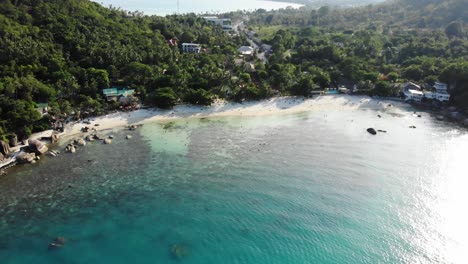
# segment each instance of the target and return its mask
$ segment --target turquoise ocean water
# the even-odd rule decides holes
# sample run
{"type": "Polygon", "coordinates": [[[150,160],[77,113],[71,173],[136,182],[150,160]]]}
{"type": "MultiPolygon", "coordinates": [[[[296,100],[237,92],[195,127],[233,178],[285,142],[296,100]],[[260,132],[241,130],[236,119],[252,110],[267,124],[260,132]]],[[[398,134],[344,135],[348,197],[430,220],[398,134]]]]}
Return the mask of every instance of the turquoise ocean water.
{"type": "Polygon", "coordinates": [[[465,163],[468,152],[468,133],[460,128],[433,119],[426,113],[420,119],[407,110],[397,110],[401,115],[364,109],[350,111],[307,112],[298,114],[255,117],[234,117],[199,119],[181,119],[170,122],[147,124],[135,132],[116,130],[111,132],[116,138],[112,145],[90,144],[75,155],[62,154],[59,158],[45,158],[40,163],[17,168],[7,176],[0,178],[0,264],[36,263],[176,263],[199,264],[220,263],[291,264],[314,263],[468,263],[468,241],[466,203],[468,195],[465,189],[468,183],[465,163]],[[58,250],[48,250],[47,245],[57,236],[64,236],[67,244],[58,250]],[[384,129],[389,132],[371,136],[364,130],[368,127],[384,129]],[[129,142],[123,139],[128,133],[134,136],[129,142]],[[173,256],[174,247],[181,253],[179,257],[173,256]],[[408,129],[413,124],[418,129],[408,129]]]}
{"type": "Polygon", "coordinates": [[[131,0],[92,0],[109,7],[110,5],[132,11],[141,11],[149,15],[170,15],[178,12],[178,7],[177,2],[179,2],[179,13],[223,13],[240,10],[247,10],[252,11],[258,9],[263,9],[270,10],[291,7],[297,8],[302,5],[292,3],[260,0],[243,0],[231,1],[209,0],[198,1],[194,0],[131,0]]]}

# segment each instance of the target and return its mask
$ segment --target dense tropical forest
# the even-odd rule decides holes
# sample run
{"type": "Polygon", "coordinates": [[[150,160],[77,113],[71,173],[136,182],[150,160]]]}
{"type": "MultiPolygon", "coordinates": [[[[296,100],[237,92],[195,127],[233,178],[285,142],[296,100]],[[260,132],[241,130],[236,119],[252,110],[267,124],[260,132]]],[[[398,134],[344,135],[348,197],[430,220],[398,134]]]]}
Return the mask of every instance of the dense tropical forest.
{"type": "Polygon", "coordinates": [[[148,105],[169,108],[180,102],[209,105],[216,97],[239,101],[263,98],[279,94],[309,95],[311,90],[342,85],[355,85],[370,94],[385,96],[398,95],[397,84],[407,80],[415,81],[428,88],[437,80],[447,82],[450,86],[453,104],[468,110],[468,68],[467,13],[463,0],[432,1],[426,0],[408,0],[350,9],[341,9],[324,6],[318,9],[309,7],[268,12],[263,9],[253,13],[232,13],[224,15],[234,20],[248,17],[247,26],[258,33],[258,41],[272,44],[273,51],[266,64],[259,60],[252,59],[252,67],[245,67],[245,62],[239,63],[238,46],[249,45],[244,34],[228,35],[222,29],[193,14],[162,17],[144,15],[140,13],[106,8],[87,0],[3,0],[0,5],[0,139],[12,133],[23,139],[34,132],[49,128],[55,117],[97,115],[121,107],[118,103],[106,100],[101,90],[109,87],[134,88],[138,99],[148,105]],[[180,48],[183,42],[200,43],[204,51],[198,54],[184,54],[180,48]],[[48,103],[48,115],[42,115],[38,110],[41,103],[48,103]]]}

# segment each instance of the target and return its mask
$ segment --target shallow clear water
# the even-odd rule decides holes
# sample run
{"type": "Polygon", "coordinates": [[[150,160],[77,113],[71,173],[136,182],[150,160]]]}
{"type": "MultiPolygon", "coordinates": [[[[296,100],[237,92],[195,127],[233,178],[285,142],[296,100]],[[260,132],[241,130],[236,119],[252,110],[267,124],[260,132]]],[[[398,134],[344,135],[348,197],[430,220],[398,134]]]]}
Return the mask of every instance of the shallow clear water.
{"type": "MultiPolygon", "coordinates": [[[[208,0],[199,1],[191,0],[179,0],[179,13],[223,13],[240,10],[250,10],[263,9],[270,10],[291,7],[299,8],[301,5],[292,3],[257,0],[244,0],[230,1],[208,0]]],[[[149,15],[168,15],[178,13],[177,0],[97,0],[93,0],[106,6],[110,6],[110,5],[132,11],[141,11],[149,15]]]]}
{"type": "Polygon", "coordinates": [[[468,243],[466,204],[468,195],[465,189],[467,182],[464,163],[468,152],[468,135],[466,131],[433,119],[426,113],[419,119],[406,110],[390,110],[401,115],[362,109],[350,111],[313,112],[263,117],[236,117],[201,119],[182,119],[172,122],[148,124],[137,131],[112,131],[116,138],[112,145],[91,144],[72,155],[65,154],[56,159],[48,158],[37,164],[24,166],[0,179],[0,263],[257,263],[466,263],[468,243]],[[64,247],[50,252],[46,247],[56,236],[64,236],[67,241],[64,247]],[[364,130],[368,127],[384,129],[389,132],[371,136],[364,130]],[[175,244],[183,254],[179,260],[172,252],[175,244]],[[129,142],[123,139],[128,133],[134,136],[129,142]],[[418,129],[408,129],[413,124],[418,129]]]}

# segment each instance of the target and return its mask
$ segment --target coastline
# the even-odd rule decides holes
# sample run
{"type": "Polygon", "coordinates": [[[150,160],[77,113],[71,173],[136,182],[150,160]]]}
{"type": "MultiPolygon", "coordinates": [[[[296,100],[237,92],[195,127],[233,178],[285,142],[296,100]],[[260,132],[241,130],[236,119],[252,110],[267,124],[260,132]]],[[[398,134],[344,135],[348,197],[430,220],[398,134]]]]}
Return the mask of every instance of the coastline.
{"type": "MultiPolygon", "coordinates": [[[[408,107],[406,103],[382,99],[375,99],[365,96],[337,95],[326,95],[314,98],[292,97],[277,97],[265,100],[238,103],[223,101],[219,100],[210,106],[178,105],[170,110],[165,110],[153,108],[147,109],[142,109],[130,112],[118,112],[94,118],[89,118],[91,124],[85,124],[81,122],[66,126],[65,132],[60,137],[70,137],[78,134],[82,134],[81,129],[86,126],[95,128],[99,131],[106,130],[133,125],[141,125],[154,122],[184,118],[202,118],[232,116],[262,116],[278,114],[290,114],[311,111],[345,110],[368,109],[386,111],[393,106],[404,107],[408,107]]],[[[45,135],[43,134],[33,136],[37,138],[45,135]]]]}
{"type": "MultiPolygon", "coordinates": [[[[325,95],[312,98],[296,97],[276,97],[264,100],[239,103],[218,100],[210,106],[200,106],[183,104],[175,106],[173,109],[167,110],[153,108],[136,110],[131,112],[117,112],[80,121],[67,124],[64,132],[59,134],[60,141],[65,142],[75,139],[83,138],[90,133],[82,133],[82,128],[86,127],[90,128],[90,132],[98,133],[114,129],[123,128],[130,126],[139,126],[150,123],[183,118],[203,118],[237,116],[263,116],[285,114],[291,114],[312,111],[341,111],[363,109],[385,112],[396,115],[404,116],[405,112],[401,110],[412,106],[404,102],[381,98],[373,98],[366,96],[344,95],[340,95],[325,95]]],[[[51,137],[53,130],[49,130],[30,135],[29,140],[51,137]]],[[[12,154],[16,156],[25,145],[19,145],[13,149],[12,154]]],[[[0,168],[5,174],[5,167],[11,167],[4,164],[0,163],[0,168]]]]}

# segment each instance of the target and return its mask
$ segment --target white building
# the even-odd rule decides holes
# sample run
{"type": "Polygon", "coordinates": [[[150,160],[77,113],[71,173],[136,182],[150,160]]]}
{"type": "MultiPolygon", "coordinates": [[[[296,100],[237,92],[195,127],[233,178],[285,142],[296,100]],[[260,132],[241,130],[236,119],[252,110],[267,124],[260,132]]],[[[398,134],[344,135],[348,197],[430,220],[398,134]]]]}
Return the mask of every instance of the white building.
{"type": "Polygon", "coordinates": [[[408,82],[408,83],[403,84],[403,92],[405,92],[411,90],[422,91],[421,87],[418,85],[412,82],[408,82]]]}
{"type": "Polygon", "coordinates": [[[222,27],[223,29],[229,31],[233,29],[231,19],[222,19],[215,16],[209,16],[207,17],[202,17],[206,20],[214,24],[214,25],[218,25],[222,27]]]}
{"type": "Polygon", "coordinates": [[[403,91],[403,93],[405,96],[405,101],[409,101],[411,100],[415,101],[420,102],[424,96],[424,94],[423,92],[419,90],[414,90],[411,89],[403,91]]]}
{"type": "Polygon", "coordinates": [[[243,55],[248,55],[248,56],[253,54],[254,50],[254,48],[250,46],[242,46],[237,50],[243,55]]]}
{"type": "Polygon", "coordinates": [[[200,44],[190,43],[183,43],[182,46],[182,51],[185,53],[200,53],[201,49],[201,45],[200,44]]]}
{"type": "Polygon", "coordinates": [[[450,95],[447,91],[447,84],[443,83],[436,82],[434,86],[434,88],[435,92],[425,92],[424,95],[426,98],[431,99],[435,99],[442,102],[446,102],[450,100],[450,95]]]}

